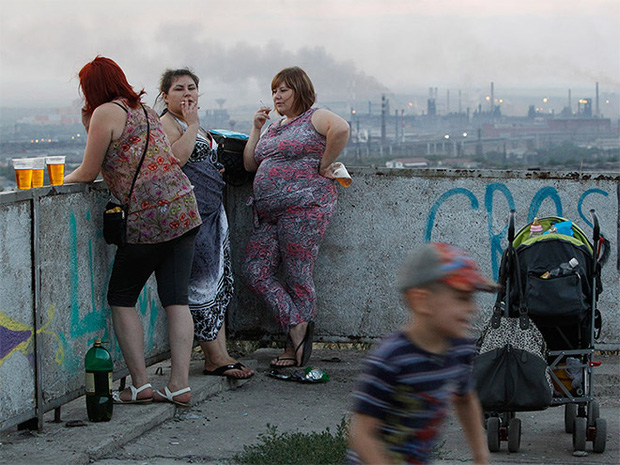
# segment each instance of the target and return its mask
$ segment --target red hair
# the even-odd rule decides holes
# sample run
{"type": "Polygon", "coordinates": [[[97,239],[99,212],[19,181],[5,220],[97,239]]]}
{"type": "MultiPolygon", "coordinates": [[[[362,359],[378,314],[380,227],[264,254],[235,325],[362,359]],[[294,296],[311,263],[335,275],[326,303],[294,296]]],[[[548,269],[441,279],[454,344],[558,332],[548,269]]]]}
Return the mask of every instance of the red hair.
{"type": "Polygon", "coordinates": [[[140,97],[145,93],[142,89],[140,93],[136,93],[128,82],[124,73],[120,67],[112,60],[108,58],[98,56],[91,62],[86,64],[79,72],[80,86],[86,102],[84,110],[90,116],[98,106],[121,97],[127,99],[128,103],[131,108],[136,108],[140,102],[140,97]]]}

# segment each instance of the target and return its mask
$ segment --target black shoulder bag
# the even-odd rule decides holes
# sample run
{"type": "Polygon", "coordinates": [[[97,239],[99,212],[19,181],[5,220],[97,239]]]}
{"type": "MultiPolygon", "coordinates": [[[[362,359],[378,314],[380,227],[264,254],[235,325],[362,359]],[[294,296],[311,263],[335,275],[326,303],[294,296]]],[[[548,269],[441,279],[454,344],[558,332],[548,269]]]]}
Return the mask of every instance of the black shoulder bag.
{"type": "Polygon", "coordinates": [[[224,167],[223,179],[229,185],[238,187],[253,181],[255,173],[246,171],[243,162],[243,153],[248,137],[243,134],[238,133],[238,135],[232,134],[227,135],[222,133],[217,130],[213,130],[208,132],[217,144],[217,159],[224,167]],[[238,136],[245,136],[244,138],[238,136]]]}
{"type": "MultiPolygon", "coordinates": [[[[553,392],[547,361],[547,348],[545,340],[533,321],[529,318],[521,290],[519,317],[502,316],[504,304],[501,300],[502,294],[498,293],[492,316],[478,341],[479,353],[473,364],[473,376],[482,407],[485,411],[506,412],[543,410],[550,406],[553,392]]],[[[517,256],[511,246],[503,256],[499,282],[505,287],[507,278],[506,259],[512,259],[515,266],[519,269],[517,256]]],[[[522,289],[518,272],[517,285],[522,289]]]]}
{"type": "Polygon", "coordinates": [[[134,187],[136,181],[147,151],[150,134],[150,126],[147,112],[143,105],[141,105],[146,116],[147,128],[145,144],[143,153],[133,179],[126,204],[121,204],[111,201],[107,203],[103,216],[103,233],[106,243],[110,244],[114,244],[118,246],[124,246],[127,242],[126,238],[127,220],[127,216],[129,212],[129,205],[134,187]]]}

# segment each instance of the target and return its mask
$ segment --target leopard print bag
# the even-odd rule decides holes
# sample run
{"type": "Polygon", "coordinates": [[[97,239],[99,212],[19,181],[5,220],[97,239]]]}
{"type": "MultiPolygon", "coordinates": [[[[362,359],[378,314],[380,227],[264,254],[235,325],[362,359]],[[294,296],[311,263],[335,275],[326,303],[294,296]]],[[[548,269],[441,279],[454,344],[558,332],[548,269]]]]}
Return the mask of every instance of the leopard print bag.
{"type": "Polygon", "coordinates": [[[482,406],[485,411],[500,412],[532,411],[545,409],[551,405],[553,389],[546,357],[547,349],[546,344],[538,328],[530,321],[525,330],[520,323],[520,318],[502,317],[497,328],[490,321],[478,341],[480,350],[473,364],[473,377],[482,406]]]}
{"type": "Polygon", "coordinates": [[[529,323],[527,329],[522,329],[519,316],[515,318],[509,317],[501,317],[499,327],[495,328],[490,320],[487,324],[478,340],[479,352],[481,354],[499,348],[501,348],[508,344],[515,348],[528,351],[544,360],[547,360],[547,345],[540,331],[532,321],[528,317],[529,323]]]}

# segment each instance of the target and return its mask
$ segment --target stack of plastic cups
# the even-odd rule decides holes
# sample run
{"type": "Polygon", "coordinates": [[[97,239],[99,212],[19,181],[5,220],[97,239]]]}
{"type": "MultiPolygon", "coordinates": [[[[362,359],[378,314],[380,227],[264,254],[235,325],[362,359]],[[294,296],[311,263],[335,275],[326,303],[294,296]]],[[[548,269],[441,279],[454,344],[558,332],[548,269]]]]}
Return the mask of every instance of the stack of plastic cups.
{"type": "Polygon", "coordinates": [[[33,164],[32,159],[25,159],[14,159],[12,160],[16,178],[17,187],[21,190],[25,190],[30,189],[32,185],[33,171],[33,164]]]}

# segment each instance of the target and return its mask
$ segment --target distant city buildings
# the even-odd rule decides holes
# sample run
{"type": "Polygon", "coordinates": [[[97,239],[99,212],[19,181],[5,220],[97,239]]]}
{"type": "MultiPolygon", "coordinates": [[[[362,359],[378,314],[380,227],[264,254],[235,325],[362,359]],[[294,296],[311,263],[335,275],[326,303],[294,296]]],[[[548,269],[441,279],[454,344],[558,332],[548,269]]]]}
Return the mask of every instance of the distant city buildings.
{"type": "MultiPolygon", "coordinates": [[[[457,167],[468,169],[489,166],[510,167],[552,164],[559,169],[573,156],[549,156],[554,147],[564,145],[587,150],[578,156],[590,159],[600,167],[620,171],[620,97],[617,93],[599,92],[598,84],[592,88],[592,95],[583,94],[573,101],[571,89],[563,96],[548,93],[502,92],[492,82],[487,91],[451,92],[447,90],[444,98],[436,87],[431,87],[426,95],[383,94],[364,101],[318,101],[317,106],[330,109],[347,120],[351,127],[351,138],[343,156],[356,164],[380,164],[388,167],[418,169],[430,167],[457,167]]],[[[11,158],[47,153],[66,154],[70,163],[79,163],[83,154],[86,134],[81,122],[80,101],[65,108],[29,110],[24,108],[7,110],[0,108],[0,164],[11,158]]],[[[216,99],[218,108],[205,109],[200,116],[202,127],[249,133],[257,105],[229,108],[225,107],[226,99],[216,99]]],[[[272,122],[278,115],[271,113],[272,122]]]]}

